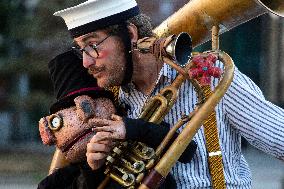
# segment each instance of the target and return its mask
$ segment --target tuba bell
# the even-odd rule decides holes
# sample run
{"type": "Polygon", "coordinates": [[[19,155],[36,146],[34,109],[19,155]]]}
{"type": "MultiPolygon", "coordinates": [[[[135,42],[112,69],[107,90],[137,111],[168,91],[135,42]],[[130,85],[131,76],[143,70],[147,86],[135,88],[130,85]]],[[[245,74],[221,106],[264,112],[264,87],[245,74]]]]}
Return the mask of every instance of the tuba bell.
{"type": "Polygon", "coordinates": [[[272,13],[281,17],[284,16],[284,0],[215,0],[190,0],[189,2],[154,29],[154,33],[159,37],[163,37],[184,32],[189,33],[192,38],[193,42],[192,41],[193,47],[195,47],[209,40],[211,36],[211,28],[214,26],[219,26],[221,34],[237,26],[250,20],[266,13],[272,13]]]}
{"type": "Polygon", "coordinates": [[[146,37],[138,40],[137,43],[137,48],[134,50],[137,50],[143,53],[153,53],[156,58],[167,57],[171,59],[176,62],[179,66],[184,67],[190,58],[192,50],[192,41],[191,36],[187,33],[183,32],[178,35],[171,35],[165,38],[161,38],[157,39],[156,37],[146,37]]]}

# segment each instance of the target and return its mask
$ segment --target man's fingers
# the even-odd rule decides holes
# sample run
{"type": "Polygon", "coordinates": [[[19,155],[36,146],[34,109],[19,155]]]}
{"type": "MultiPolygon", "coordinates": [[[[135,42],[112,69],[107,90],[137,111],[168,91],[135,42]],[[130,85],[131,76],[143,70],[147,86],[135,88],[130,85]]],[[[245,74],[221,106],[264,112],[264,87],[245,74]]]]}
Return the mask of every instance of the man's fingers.
{"type": "Polygon", "coordinates": [[[88,143],[87,146],[87,153],[94,153],[101,152],[106,153],[110,152],[110,151],[112,147],[111,143],[107,144],[93,143],[88,143]]]}
{"type": "Polygon", "coordinates": [[[87,162],[90,167],[94,170],[96,170],[100,168],[102,165],[103,167],[103,165],[105,161],[105,157],[106,159],[107,155],[103,153],[86,153],[87,158],[87,162]]]}
{"type": "Polygon", "coordinates": [[[106,126],[107,125],[111,125],[112,120],[111,122],[111,120],[103,119],[93,118],[89,120],[88,123],[96,127],[106,126]]]}
{"type": "Polygon", "coordinates": [[[112,113],[111,118],[113,121],[121,121],[122,119],[123,118],[117,115],[113,114],[112,113]]]}
{"type": "Polygon", "coordinates": [[[107,154],[99,152],[95,153],[86,153],[87,158],[92,161],[96,161],[104,159],[107,157],[107,154]]]}
{"type": "Polygon", "coordinates": [[[113,139],[112,133],[111,132],[107,132],[101,131],[103,132],[98,132],[91,138],[90,143],[95,143],[105,140],[109,140],[113,139]]]}
{"type": "Polygon", "coordinates": [[[114,144],[116,142],[114,142],[110,140],[102,140],[104,141],[100,141],[97,143],[103,144],[110,145],[110,146],[114,144]]]}
{"type": "Polygon", "coordinates": [[[106,128],[106,127],[103,129],[98,129],[100,128],[93,129],[97,132],[96,135],[95,139],[92,141],[98,142],[102,140],[116,140],[125,139],[125,135],[122,130],[121,132],[119,129],[118,129],[114,127],[115,128],[106,128]]]}
{"type": "Polygon", "coordinates": [[[100,132],[104,131],[107,132],[114,132],[115,130],[113,126],[104,126],[100,127],[96,127],[92,128],[93,131],[100,132]]]}
{"type": "Polygon", "coordinates": [[[103,132],[98,132],[96,133],[98,141],[106,140],[110,140],[115,139],[113,135],[114,134],[110,132],[106,132],[102,131],[103,132]]]}

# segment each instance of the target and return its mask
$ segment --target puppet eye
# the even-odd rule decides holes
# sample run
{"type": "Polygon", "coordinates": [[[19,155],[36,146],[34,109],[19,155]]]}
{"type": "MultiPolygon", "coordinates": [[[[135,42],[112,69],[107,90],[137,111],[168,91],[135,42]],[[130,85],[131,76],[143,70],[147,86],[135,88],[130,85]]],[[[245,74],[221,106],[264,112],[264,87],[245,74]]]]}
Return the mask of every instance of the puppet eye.
{"type": "Polygon", "coordinates": [[[60,129],[63,125],[63,121],[61,117],[59,115],[53,114],[49,117],[48,126],[51,130],[56,131],[60,129]]]}

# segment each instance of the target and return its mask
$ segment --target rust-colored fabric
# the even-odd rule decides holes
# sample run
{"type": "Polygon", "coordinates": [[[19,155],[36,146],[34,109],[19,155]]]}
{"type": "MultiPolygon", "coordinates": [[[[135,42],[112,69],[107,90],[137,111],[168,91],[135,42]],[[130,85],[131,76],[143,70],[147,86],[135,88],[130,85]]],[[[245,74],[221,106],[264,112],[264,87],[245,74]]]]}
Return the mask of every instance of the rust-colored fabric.
{"type": "Polygon", "coordinates": [[[114,87],[108,87],[106,90],[111,92],[113,94],[114,102],[116,106],[118,105],[119,95],[119,88],[121,87],[117,86],[112,86],[114,87]]]}

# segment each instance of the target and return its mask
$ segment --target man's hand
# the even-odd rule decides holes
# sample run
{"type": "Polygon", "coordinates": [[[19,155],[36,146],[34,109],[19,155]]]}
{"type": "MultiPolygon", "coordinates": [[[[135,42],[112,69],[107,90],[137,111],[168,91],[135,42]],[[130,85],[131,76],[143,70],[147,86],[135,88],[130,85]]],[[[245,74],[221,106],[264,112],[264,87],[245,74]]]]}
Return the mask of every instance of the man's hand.
{"type": "Polygon", "coordinates": [[[113,114],[111,117],[111,120],[103,119],[94,119],[90,120],[90,123],[96,126],[96,127],[93,128],[94,132],[95,130],[99,136],[100,140],[120,140],[125,139],[126,135],[126,130],[125,125],[121,117],[113,114]]]}
{"type": "Polygon", "coordinates": [[[95,134],[87,145],[87,154],[86,152],[87,161],[92,170],[96,170],[103,166],[105,159],[112,148],[113,144],[110,140],[106,141],[98,141],[98,140],[97,133],[96,136],[95,134]]]}
{"type": "Polygon", "coordinates": [[[92,129],[97,132],[92,138],[88,144],[87,145],[87,151],[86,155],[87,157],[87,161],[90,167],[94,170],[96,170],[103,166],[103,165],[108,154],[110,152],[114,145],[114,140],[121,139],[125,139],[126,133],[125,125],[121,117],[116,115],[112,115],[111,120],[101,119],[94,118],[88,122],[96,126],[92,129]]]}

